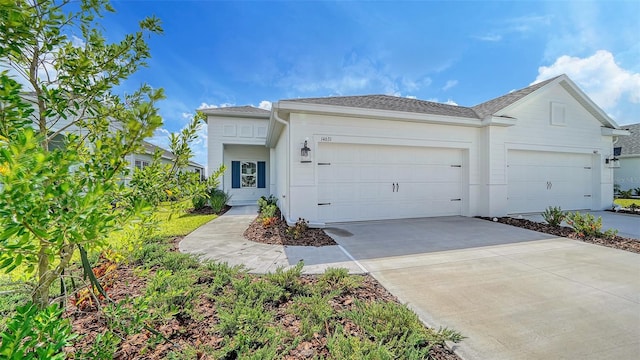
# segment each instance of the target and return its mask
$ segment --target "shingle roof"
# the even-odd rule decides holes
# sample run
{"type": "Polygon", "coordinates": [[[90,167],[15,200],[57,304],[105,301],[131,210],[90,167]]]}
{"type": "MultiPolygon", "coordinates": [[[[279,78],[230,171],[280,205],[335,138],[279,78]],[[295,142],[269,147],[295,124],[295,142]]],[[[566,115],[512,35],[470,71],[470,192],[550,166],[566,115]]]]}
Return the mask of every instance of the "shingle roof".
{"type": "Polygon", "coordinates": [[[470,118],[477,118],[476,114],[470,108],[427,101],[401,97],[385,95],[365,95],[363,96],[347,96],[293,99],[284,100],[286,101],[317,104],[324,105],[340,106],[382,110],[399,111],[439,115],[454,116],[470,118]]]}
{"type": "Polygon", "coordinates": [[[480,118],[483,118],[489,115],[494,114],[500,110],[512,104],[537,90],[561,76],[561,75],[547,80],[507,94],[472,107],[473,110],[477,113],[480,118]]]}
{"type": "Polygon", "coordinates": [[[408,112],[437,115],[460,117],[478,119],[482,119],[489,115],[493,114],[541,88],[556,79],[557,77],[550,79],[510,93],[478,105],[471,107],[458,106],[415,99],[385,95],[346,96],[311,98],[289,99],[284,101],[337,106],[408,112]]]}
{"type": "Polygon", "coordinates": [[[621,147],[621,155],[640,155],[640,123],[637,124],[625,125],[620,126],[621,129],[628,130],[630,131],[631,135],[627,136],[619,136],[617,143],[614,144],[614,147],[621,147]]]}
{"type": "MultiPolygon", "coordinates": [[[[156,149],[160,150],[162,152],[162,156],[173,161],[176,157],[174,154],[167,150],[163,148],[153,144],[147,141],[143,141],[142,144],[147,154],[151,155],[155,153],[156,149]]],[[[202,165],[192,161],[189,161],[189,165],[194,167],[205,168],[202,165]]]]}
{"type": "Polygon", "coordinates": [[[206,111],[207,113],[218,112],[246,113],[261,114],[269,114],[271,111],[251,106],[233,106],[231,107],[225,107],[211,108],[201,109],[206,111]]]}

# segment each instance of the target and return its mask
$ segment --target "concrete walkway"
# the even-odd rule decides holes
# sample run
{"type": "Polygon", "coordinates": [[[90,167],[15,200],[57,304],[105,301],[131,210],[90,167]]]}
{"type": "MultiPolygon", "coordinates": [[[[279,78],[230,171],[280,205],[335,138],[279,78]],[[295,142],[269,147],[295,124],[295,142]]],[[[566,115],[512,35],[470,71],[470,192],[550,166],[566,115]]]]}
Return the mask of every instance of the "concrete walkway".
{"type": "Polygon", "coordinates": [[[250,273],[264,273],[273,272],[279,267],[288,268],[294,266],[301,260],[305,265],[302,272],[309,274],[323,273],[329,267],[349,269],[350,273],[362,273],[366,271],[352,260],[342,247],[336,246],[315,247],[270,245],[249,241],[244,238],[243,233],[257,216],[257,206],[234,206],[226,213],[195,230],[184,238],[179,245],[180,251],[197,255],[204,260],[213,260],[231,265],[243,265],[250,273]]]}

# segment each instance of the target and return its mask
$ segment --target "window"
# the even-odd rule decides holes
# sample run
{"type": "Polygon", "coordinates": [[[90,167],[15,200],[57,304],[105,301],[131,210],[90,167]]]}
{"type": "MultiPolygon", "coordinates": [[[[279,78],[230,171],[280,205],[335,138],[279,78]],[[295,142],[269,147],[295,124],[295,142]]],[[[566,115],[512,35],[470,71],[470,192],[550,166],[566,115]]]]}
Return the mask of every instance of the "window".
{"type": "Polygon", "coordinates": [[[141,170],[149,166],[149,162],[140,160],[135,160],[135,166],[136,168],[141,170]]]}
{"type": "Polygon", "coordinates": [[[257,188],[262,189],[266,188],[266,161],[231,161],[231,172],[232,178],[231,184],[233,189],[246,188],[257,188]]]}
{"type": "Polygon", "coordinates": [[[256,186],[257,170],[257,166],[256,162],[243,161],[241,164],[241,188],[255,188],[256,186]]]}

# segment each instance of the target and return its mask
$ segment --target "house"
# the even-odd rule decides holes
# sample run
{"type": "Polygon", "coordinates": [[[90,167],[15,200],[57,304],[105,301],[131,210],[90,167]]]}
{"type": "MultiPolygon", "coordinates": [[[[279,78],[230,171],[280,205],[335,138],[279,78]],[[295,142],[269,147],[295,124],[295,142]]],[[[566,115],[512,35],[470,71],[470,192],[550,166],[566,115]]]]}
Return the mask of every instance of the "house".
{"type": "Polygon", "coordinates": [[[613,196],[613,170],[607,160],[613,157],[613,137],[627,134],[564,74],[472,107],[457,106],[385,95],[346,96],[280,100],[268,111],[251,107],[235,107],[206,109],[208,132],[208,165],[211,170],[224,163],[231,170],[224,174],[221,186],[232,195],[232,204],[253,203],[259,196],[272,194],[278,197],[283,215],[290,224],[302,217],[315,226],[336,222],[458,215],[467,216],[503,216],[509,214],[539,212],[550,206],[559,206],[563,209],[603,209],[610,206],[613,196]]]}
{"type": "MultiPolygon", "coordinates": [[[[172,164],[175,160],[175,155],[169,151],[144,140],[142,144],[143,150],[135,153],[128,155],[126,159],[129,164],[129,175],[126,181],[130,180],[131,176],[136,168],[142,169],[150,164],[153,158],[154,153],[159,150],[161,154],[160,160],[162,164],[172,164]]],[[[197,173],[201,179],[205,179],[205,171],[204,166],[192,161],[189,161],[188,166],[182,171],[193,172],[197,173]]]]}
{"type": "Polygon", "coordinates": [[[614,156],[619,159],[619,167],[614,169],[614,183],[619,185],[621,190],[627,190],[640,188],[640,123],[627,125],[621,127],[630,132],[630,136],[624,136],[617,139],[614,143],[614,156]]]}

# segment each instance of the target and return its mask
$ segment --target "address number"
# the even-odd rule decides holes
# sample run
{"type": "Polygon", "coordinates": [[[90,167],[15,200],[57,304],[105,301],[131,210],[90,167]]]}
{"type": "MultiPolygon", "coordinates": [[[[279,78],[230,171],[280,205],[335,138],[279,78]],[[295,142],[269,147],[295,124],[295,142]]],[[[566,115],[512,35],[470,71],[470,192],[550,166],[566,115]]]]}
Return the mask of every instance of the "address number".
{"type": "Polygon", "coordinates": [[[321,142],[330,142],[332,141],[332,137],[328,136],[325,136],[320,138],[321,142]]]}

